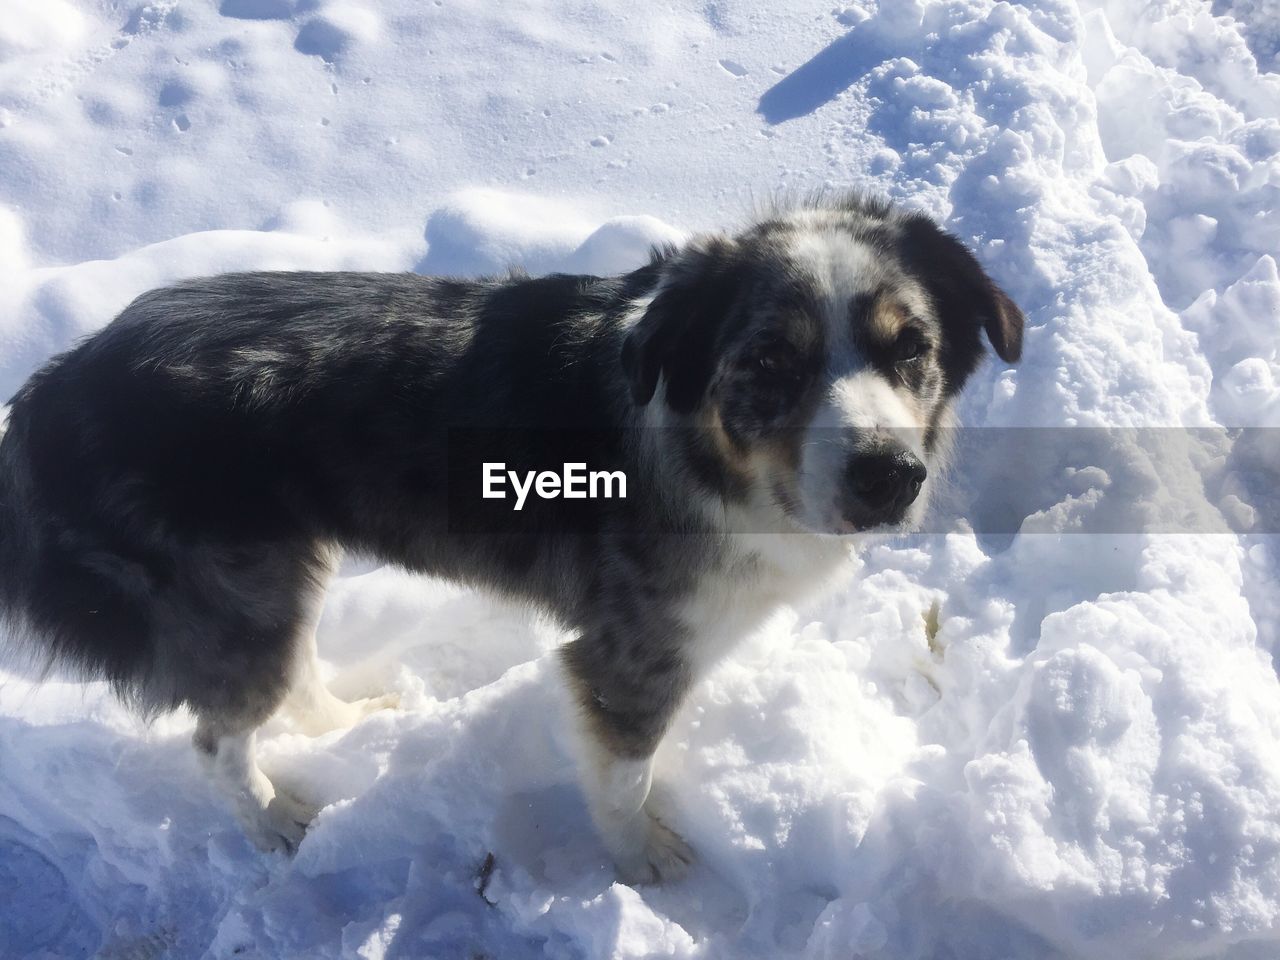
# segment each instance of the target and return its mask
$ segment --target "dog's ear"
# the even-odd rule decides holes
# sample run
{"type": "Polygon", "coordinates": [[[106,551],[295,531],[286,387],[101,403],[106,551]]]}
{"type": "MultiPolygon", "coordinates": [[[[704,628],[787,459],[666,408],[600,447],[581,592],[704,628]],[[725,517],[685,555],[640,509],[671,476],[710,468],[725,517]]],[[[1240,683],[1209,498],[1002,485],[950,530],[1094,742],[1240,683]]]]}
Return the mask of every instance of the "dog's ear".
{"type": "Polygon", "coordinates": [[[665,378],[666,403],[678,413],[689,413],[696,407],[710,381],[715,366],[714,355],[718,332],[733,302],[742,276],[736,242],[723,236],[696,240],[664,264],[655,297],[624,339],[620,361],[635,403],[641,406],[651,402],[660,374],[665,378]]]}
{"type": "Polygon", "coordinates": [[[970,251],[957,239],[937,226],[932,220],[922,215],[907,217],[903,224],[906,256],[914,270],[930,288],[945,319],[949,316],[965,321],[980,323],[997,355],[1007,363],[1016,363],[1021,357],[1024,316],[1014,302],[987,274],[970,251]]]}

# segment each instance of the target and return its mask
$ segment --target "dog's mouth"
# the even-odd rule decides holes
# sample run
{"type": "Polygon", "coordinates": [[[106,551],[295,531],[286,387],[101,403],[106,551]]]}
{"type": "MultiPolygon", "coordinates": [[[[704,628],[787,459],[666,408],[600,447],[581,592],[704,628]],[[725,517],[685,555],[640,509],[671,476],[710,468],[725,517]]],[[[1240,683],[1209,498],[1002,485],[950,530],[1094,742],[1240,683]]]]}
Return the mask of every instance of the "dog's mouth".
{"type": "Polygon", "coordinates": [[[843,518],[837,518],[835,524],[837,528],[835,532],[840,535],[872,534],[889,535],[907,532],[913,527],[908,518],[904,517],[895,521],[880,521],[858,522],[843,518]]]}

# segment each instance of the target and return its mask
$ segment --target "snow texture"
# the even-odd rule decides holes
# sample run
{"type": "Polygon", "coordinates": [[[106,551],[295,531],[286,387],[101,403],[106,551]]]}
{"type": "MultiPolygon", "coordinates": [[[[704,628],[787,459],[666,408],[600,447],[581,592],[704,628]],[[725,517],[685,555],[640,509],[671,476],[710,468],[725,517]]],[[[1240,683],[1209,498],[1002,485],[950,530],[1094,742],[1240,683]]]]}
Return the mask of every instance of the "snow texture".
{"type": "MultiPolygon", "coordinates": [[[[184,714],[141,725],[97,686],[0,674],[0,956],[7,958],[649,958],[1273,958],[1280,955],[1280,612],[1274,536],[1131,533],[1167,507],[1142,472],[1141,450],[1120,441],[1090,445],[1083,471],[996,450],[951,478],[964,511],[949,532],[876,546],[832,598],[780,616],[698,686],[660,754],[659,773],[700,865],[679,886],[635,889],[616,883],[576,787],[553,660],[557,628],[470,592],[385,569],[346,567],[325,611],[320,644],[336,693],[352,697],[397,689],[405,708],[313,740],[276,721],[261,737],[264,767],[285,787],[327,805],[294,860],[256,854],[201,779],[184,714]]],[[[1276,0],[1026,0],[865,0],[831,9],[789,0],[589,4],[572,0],[5,0],[0,22],[0,394],[7,396],[47,357],[103,324],[136,293],[180,277],[247,268],[612,271],[640,264],[649,245],[740,222],[777,192],[862,186],[934,214],[971,245],[1029,316],[1024,363],[981,370],[962,403],[965,423],[989,427],[1280,427],[1280,86],[1276,0]]],[[[1280,445],[1261,430],[1248,450],[1211,450],[1191,437],[1162,457],[1219,468],[1181,493],[1181,508],[1252,518],[1250,462],[1280,463],[1280,445]]]]}

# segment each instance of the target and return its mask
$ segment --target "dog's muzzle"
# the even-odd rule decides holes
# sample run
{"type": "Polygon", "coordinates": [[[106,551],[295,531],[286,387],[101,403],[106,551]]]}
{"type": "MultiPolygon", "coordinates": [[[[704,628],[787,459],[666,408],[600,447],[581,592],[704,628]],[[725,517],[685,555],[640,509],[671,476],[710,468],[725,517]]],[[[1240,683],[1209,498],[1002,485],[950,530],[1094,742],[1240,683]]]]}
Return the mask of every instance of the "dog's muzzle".
{"type": "Polygon", "coordinates": [[[871,452],[854,454],[848,461],[842,497],[841,510],[844,520],[858,530],[885,524],[895,524],[902,521],[908,509],[917,498],[927,477],[927,469],[918,457],[906,448],[896,446],[871,452]]]}

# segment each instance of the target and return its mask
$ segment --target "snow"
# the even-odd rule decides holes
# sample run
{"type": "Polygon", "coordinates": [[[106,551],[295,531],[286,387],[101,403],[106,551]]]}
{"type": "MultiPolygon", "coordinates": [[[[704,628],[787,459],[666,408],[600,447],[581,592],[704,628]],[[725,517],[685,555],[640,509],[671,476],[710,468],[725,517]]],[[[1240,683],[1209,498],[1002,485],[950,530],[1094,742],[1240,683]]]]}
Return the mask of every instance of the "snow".
{"type": "Polygon", "coordinates": [[[617,885],[578,794],[551,652],[562,639],[554,625],[467,591],[385,569],[345,567],[321,622],[321,652],[341,696],[399,690],[404,709],[313,740],[276,721],[260,737],[264,768],[284,786],[327,805],[294,860],[256,854],[203,782],[181,713],[143,726],[98,686],[0,677],[0,957],[407,957],[1218,958],[1260,960],[1280,955],[1280,632],[1276,487],[1280,418],[1280,105],[1275,2],[870,0],[828,8],[781,0],[659,4],[449,0],[6,0],[0,30],[0,393],[8,397],[45,357],[100,326],[138,292],[180,277],[246,268],[616,271],[643,261],[648,245],[737,224],[777,194],[856,184],[936,215],[971,245],[1029,316],[1023,364],[978,373],[960,411],[970,426],[1040,429],[961,461],[950,480],[956,513],[924,534],[868,549],[855,574],[827,599],[780,615],[697,687],[658,758],[664,790],[701,862],[687,881],[665,889],[617,885]]]}

